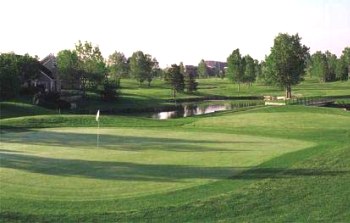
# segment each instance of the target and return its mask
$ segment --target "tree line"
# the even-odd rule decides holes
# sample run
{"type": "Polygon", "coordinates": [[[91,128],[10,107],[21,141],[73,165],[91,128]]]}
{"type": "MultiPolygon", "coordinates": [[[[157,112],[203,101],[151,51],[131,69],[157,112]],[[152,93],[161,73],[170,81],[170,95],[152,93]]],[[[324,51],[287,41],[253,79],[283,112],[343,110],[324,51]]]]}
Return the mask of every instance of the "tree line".
{"type": "Polygon", "coordinates": [[[41,68],[41,64],[38,62],[38,58],[34,58],[27,54],[23,55],[17,55],[13,53],[4,53],[0,55],[0,98],[4,99],[16,97],[19,92],[22,84],[27,84],[32,80],[38,77],[40,68],[41,68]]]}
{"type": "Polygon", "coordinates": [[[309,48],[301,44],[301,39],[298,34],[292,35],[285,33],[280,33],[274,40],[274,44],[271,48],[270,54],[265,57],[265,61],[258,62],[248,55],[243,57],[240,53],[239,49],[234,50],[227,60],[228,67],[226,73],[227,78],[238,85],[238,92],[241,83],[246,83],[250,84],[256,81],[268,85],[275,85],[285,89],[286,93],[286,98],[292,98],[292,86],[301,83],[306,75],[317,78],[322,82],[337,81],[344,81],[349,79],[350,57],[350,47],[346,47],[342,52],[340,58],[328,51],[325,53],[318,51],[310,56],[309,48]]]}
{"type": "MultiPolygon", "coordinates": [[[[238,85],[238,92],[241,84],[250,85],[255,82],[283,87],[286,91],[286,97],[291,97],[291,86],[300,83],[306,75],[317,78],[322,82],[341,80],[347,80],[350,66],[350,47],[346,47],[339,58],[328,51],[324,53],[318,51],[310,56],[309,48],[301,44],[301,39],[298,34],[292,35],[281,33],[274,39],[274,43],[269,54],[260,62],[249,55],[242,56],[239,49],[235,49],[228,57],[225,69],[215,67],[209,68],[203,59],[194,70],[189,71],[183,64],[174,64],[167,68],[161,69],[156,58],[149,54],[139,51],[135,52],[128,58],[121,52],[115,51],[106,60],[98,47],[89,42],[78,41],[74,49],[66,49],[57,53],[57,68],[64,88],[79,88],[84,92],[89,89],[95,89],[99,86],[103,86],[102,92],[105,98],[114,98],[119,87],[121,78],[134,78],[141,86],[147,83],[148,88],[154,78],[161,78],[170,85],[175,98],[177,92],[193,93],[199,88],[195,78],[207,78],[211,76],[226,78],[238,85]]],[[[32,57],[27,54],[22,56],[11,53],[4,54],[0,55],[0,64],[1,98],[10,98],[18,94],[21,85],[37,78],[41,67],[37,57],[32,57]]]]}

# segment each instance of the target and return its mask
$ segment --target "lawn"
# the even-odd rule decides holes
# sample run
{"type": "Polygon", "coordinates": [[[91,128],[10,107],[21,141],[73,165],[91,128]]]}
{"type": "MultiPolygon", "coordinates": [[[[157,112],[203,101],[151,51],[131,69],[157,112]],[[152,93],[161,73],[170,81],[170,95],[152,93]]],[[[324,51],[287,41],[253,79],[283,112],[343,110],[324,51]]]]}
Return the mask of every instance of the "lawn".
{"type": "Polygon", "coordinates": [[[350,199],[350,114],[340,109],[320,108],[297,106],[258,107],[243,111],[229,111],[197,117],[168,120],[155,120],[137,117],[115,116],[101,116],[98,148],[96,142],[96,123],[93,116],[51,115],[3,119],[1,134],[0,208],[2,221],[39,222],[77,222],[150,221],[154,222],[253,221],[265,222],[272,221],[297,221],[350,222],[350,212],[348,206],[350,199]]]}

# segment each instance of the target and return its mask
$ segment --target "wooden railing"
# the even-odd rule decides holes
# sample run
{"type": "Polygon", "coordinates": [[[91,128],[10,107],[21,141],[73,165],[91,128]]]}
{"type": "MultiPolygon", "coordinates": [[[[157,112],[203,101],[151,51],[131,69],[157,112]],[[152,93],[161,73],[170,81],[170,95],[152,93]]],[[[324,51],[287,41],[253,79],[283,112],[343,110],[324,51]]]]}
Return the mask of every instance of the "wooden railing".
{"type": "Polygon", "coordinates": [[[323,106],[329,103],[333,103],[335,102],[337,98],[335,97],[304,97],[300,98],[293,98],[289,100],[286,101],[286,104],[291,105],[299,105],[316,106],[323,106]]]}

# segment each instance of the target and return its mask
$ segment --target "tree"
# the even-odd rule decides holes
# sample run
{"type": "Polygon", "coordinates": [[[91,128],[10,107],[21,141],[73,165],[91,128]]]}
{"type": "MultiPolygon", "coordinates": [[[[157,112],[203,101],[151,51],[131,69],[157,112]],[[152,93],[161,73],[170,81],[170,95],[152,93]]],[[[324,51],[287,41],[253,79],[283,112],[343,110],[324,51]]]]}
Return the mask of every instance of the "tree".
{"type": "Polygon", "coordinates": [[[157,60],[150,55],[149,54],[145,54],[141,51],[138,51],[133,53],[131,58],[130,59],[130,70],[131,76],[139,82],[141,86],[144,81],[148,81],[148,86],[150,86],[150,84],[153,79],[155,72],[157,72],[159,67],[157,60]]]}
{"type": "Polygon", "coordinates": [[[116,51],[114,53],[109,56],[108,61],[109,74],[112,79],[116,82],[120,82],[118,81],[123,77],[128,77],[129,67],[127,59],[124,54],[116,51]]]}
{"type": "Polygon", "coordinates": [[[325,52],[325,53],[327,61],[328,70],[328,74],[326,78],[326,81],[335,81],[336,79],[336,72],[337,60],[337,56],[328,51],[325,52]]]}
{"type": "Polygon", "coordinates": [[[238,84],[238,90],[240,93],[240,83],[244,82],[243,81],[244,73],[244,66],[239,49],[237,49],[232,52],[232,54],[227,58],[227,62],[228,66],[226,74],[229,80],[238,84]]]}
{"type": "Polygon", "coordinates": [[[195,91],[197,90],[198,82],[195,81],[195,76],[196,76],[195,72],[192,71],[194,70],[186,71],[184,64],[183,66],[183,62],[181,62],[179,66],[180,68],[180,73],[183,75],[184,79],[184,88],[186,89],[187,93],[191,94],[195,91]]]}
{"type": "Polygon", "coordinates": [[[322,82],[326,82],[329,75],[329,71],[328,66],[327,59],[326,55],[321,52],[322,51],[318,51],[311,56],[311,61],[309,64],[310,68],[308,69],[312,77],[319,77],[319,80],[322,82]]]}
{"type": "Polygon", "coordinates": [[[19,55],[15,56],[17,57],[17,64],[21,81],[21,83],[28,83],[28,87],[30,84],[30,82],[38,77],[40,69],[40,65],[41,66],[37,58],[34,58],[29,55],[30,54],[26,54],[23,56],[19,55]]]}
{"type": "Polygon", "coordinates": [[[298,34],[294,35],[284,34],[279,34],[274,40],[274,44],[268,57],[268,62],[266,63],[268,71],[267,74],[270,75],[269,79],[275,84],[284,88],[286,92],[286,98],[291,98],[291,86],[300,83],[303,79],[304,74],[305,76],[306,60],[309,49],[305,46],[300,43],[301,39],[298,34]]]}
{"type": "Polygon", "coordinates": [[[254,60],[255,72],[255,79],[260,79],[262,76],[262,63],[258,63],[260,62],[258,60],[254,60]]]}
{"type": "Polygon", "coordinates": [[[184,89],[184,77],[182,73],[180,71],[180,66],[174,64],[169,68],[167,69],[165,81],[171,86],[173,93],[173,97],[176,98],[176,92],[182,92],[184,89]]]}
{"type": "Polygon", "coordinates": [[[346,47],[342,52],[342,54],[338,61],[337,60],[336,73],[336,79],[339,80],[347,80],[349,79],[349,75],[350,57],[350,47],[346,47]]]}
{"type": "Polygon", "coordinates": [[[57,62],[58,70],[60,74],[60,80],[61,78],[63,84],[61,85],[68,85],[70,89],[71,88],[75,88],[77,84],[79,84],[81,77],[81,73],[82,73],[79,69],[79,59],[77,54],[75,50],[63,50],[57,53],[57,62]]]}
{"type": "Polygon", "coordinates": [[[255,81],[256,77],[255,63],[253,58],[249,55],[246,55],[244,58],[245,64],[244,62],[245,67],[244,70],[244,74],[243,78],[244,82],[249,84],[250,85],[255,81]]]}
{"type": "Polygon", "coordinates": [[[184,76],[185,72],[185,67],[183,63],[184,62],[180,62],[179,67],[180,67],[180,71],[184,76]]]}
{"type": "Polygon", "coordinates": [[[208,76],[208,69],[204,60],[202,59],[198,65],[198,73],[200,78],[207,78],[208,76]]]}
{"type": "Polygon", "coordinates": [[[6,99],[14,97],[18,94],[20,86],[20,72],[18,68],[16,55],[12,53],[8,53],[10,54],[0,54],[0,98],[2,99],[6,99]]]}
{"type": "Polygon", "coordinates": [[[85,92],[86,87],[95,88],[97,87],[97,85],[102,83],[106,76],[107,71],[105,62],[100,50],[98,46],[93,46],[92,43],[85,41],[84,45],[80,40],[75,46],[75,50],[77,54],[79,61],[79,71],[81,72],[81,76],[83,91],[85,92]]]}
{"type": "Polygon", "coordinates": [[[8,98],[15,97],[19,92],[21,85],[27,84],[28,88],[31,84],[31,81],[37,78],[39,74],[42,65],[38,62],[37,58],[34,58],[27,54],[23,55],[17,55],[13,53],[4,54],[0,54],[0,76],[1,86],[0,84],[1,90],[1,98],[8,98]]]}
{"type": "Polygon", "coordinates": [[[147,74],[146,72],[147,77],[146,79],[148,83],[148,87],[150,87],[151,83],[151,82],[156,75],[158,74],[159,70],[159,64],[156,58],[152,58],[152,56],[148,54],[146,54],[147,70],[147,74]]]}

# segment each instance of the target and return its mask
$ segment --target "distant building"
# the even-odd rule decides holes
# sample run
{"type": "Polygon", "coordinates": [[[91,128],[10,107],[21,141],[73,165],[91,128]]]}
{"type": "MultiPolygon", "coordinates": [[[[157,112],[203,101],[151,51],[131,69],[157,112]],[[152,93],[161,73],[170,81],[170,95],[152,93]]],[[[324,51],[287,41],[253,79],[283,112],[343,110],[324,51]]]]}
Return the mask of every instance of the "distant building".
{"type": "Polygon", "coordinates": [[[221,76],[221,74],[224,74],[227,67],[227,63],[225,62],[216,61],[206,60],[205,63],[208,68],[209,77],[210,76],[221,76]]]}
{"type": "Polygon", "coordinates": [[[32,82],[34,86],[43,88],[46,92],[59,92],[61,89],[61,84],[58,73],[56,57],[52,54],[50,54],[40,61],[40,70],[39,77],[32,82]]]}
{"type": "MultiPolygon", "coordinates": [[[[220,77],[224,74],[227,68],[227,63],[225,62],[215,61],[207,60],[203,62],[205,62],[208,72],[209,76],[220,76],[220,77]]],[[[185,73],[189,74],[193,74],[196,77],[198,77],[198,66],[190,65],[185,65],[185,73]]]]}
{"type": "Polygon", "coordinates": [[[195,77],[198,77],[198,67],[193,65],[185,65],[185,73],[191,75],[195,77]]]}

